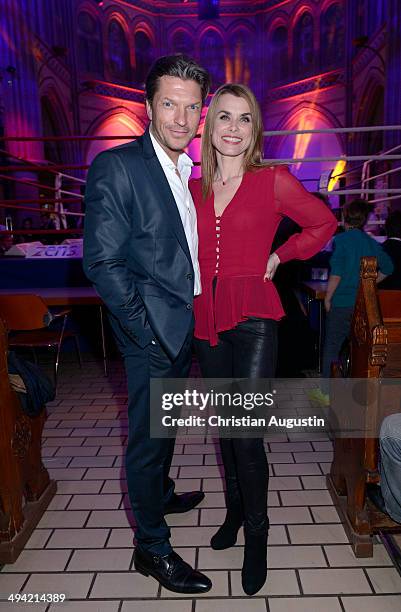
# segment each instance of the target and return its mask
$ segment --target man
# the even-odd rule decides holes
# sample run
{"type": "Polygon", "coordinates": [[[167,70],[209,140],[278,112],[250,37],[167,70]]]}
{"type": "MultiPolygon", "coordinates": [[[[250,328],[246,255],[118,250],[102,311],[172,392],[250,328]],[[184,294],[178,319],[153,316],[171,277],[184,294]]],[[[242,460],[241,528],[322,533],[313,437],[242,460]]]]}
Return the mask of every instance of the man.
{"type": "Polygon", "coordinates": [[[163,514],[186,511],[196,506],[205,496],[202,492],[194,492],[179,496],[174,493],[174,483],[168,476],[174,449],[174,440],[149,438],[149,387],[151,377],[187,377],[190,368],[193,325],[193,297],[201,291],[197,256],[198,246],[195,210],[188,186],[192,162],[183,150],[196,135],[202,110],[209,88],[209,76],[205,70],[183,55],[160,57],[152,67],[146,81],[146,108],[150,123],[149,129],[135,141],[103,152],[94,161],[89,171],[85,196],[86,208],[84,252],[84,270],[109,309],[113,331],[124,358],[128,382],[128,407],[129,431],[126,455],[126,471],[129,495],[137,525],[135,557],[135,567],[141,574],[154,576],[165,588],[175,592],[190,593],[207,592],[211,587],[211,580],[188,565],[173,551],[169,541],[170,533],[163,514]]]}

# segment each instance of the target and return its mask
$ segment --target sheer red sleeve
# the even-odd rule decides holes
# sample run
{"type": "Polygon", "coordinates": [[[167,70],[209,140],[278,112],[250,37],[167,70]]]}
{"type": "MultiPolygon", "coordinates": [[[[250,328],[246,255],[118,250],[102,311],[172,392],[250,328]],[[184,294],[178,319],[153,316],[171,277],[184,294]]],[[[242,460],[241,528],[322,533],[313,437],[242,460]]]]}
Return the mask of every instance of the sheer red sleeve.
{"type": "Polygon", "coordinates": [[[293,235],[280,247],[276,251],[282,263],[292,259],[308,259],[318,252],[328,241],[334,233],[337,227],[337,220],[325,203],[320,200],[307,191],[299,181],[291,174],[286,166],[277,166],[274,170],[274,198],[279,213],[292,219],[302,228],[301,232],[293,235]]]}

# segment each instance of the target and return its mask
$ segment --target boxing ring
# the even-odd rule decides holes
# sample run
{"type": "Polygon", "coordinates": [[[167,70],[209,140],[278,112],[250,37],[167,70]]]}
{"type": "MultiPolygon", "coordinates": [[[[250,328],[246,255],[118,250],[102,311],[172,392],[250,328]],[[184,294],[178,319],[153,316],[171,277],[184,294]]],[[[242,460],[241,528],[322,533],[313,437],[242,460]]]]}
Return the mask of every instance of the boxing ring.
{"type": "MultiPolygon", "coordinates": [[[[85,176],[90,164],[38,162],[15,155],[8,150],[11,144],[36,141],[67,145],[86,146],[94,141],[112,141],[115,145],[134,139],[137,135],[128,135],[116,136],[54,136],[40,137],[6,136],[0,139],[0,185],[6,195],[0,201],[0,241],[6,239],[24,242],[24,236],[29,238],[29,242],[36,244],[41,242],[68,245],[82,239],[85,210],[84,196],[85,186],[85,176]],[[21,219],[23,212],[36,220],[43,218],[51,227],[20,228],[16,220],[21,219]]],[[[305,178],[298,176],[308,190],[319,191],[322,195],[337,199],[339,212],[347,198],[365,198],[375,209],[367,225],[374,231],[380,230],[395,201],[401,200],[401,182],[398,177],[401,170],[401,125],[343,128],[330,128],[295,130],[269,130],[264,132],[264,139],[275,139],[294,138],[297,143],[304,138],[311,139],[317,136],[344,138],[344,145],[356,136],[381,132],[400,133],[400,144],[372,155],[358,154],[330,156],[297,156],[297,146],[292,157],[265,157],[266,163],[286,163],[297,173],[306,164],[323,165],[330,168],[317,176],[305,178]]],[[[83,273],[80,256],[71,258],[59,256],[63,249],[47,249],[48,257],[5,257],[0,260],[1,289],[11,291],[35,289],[43,293],[52,289],[62,291],[67,295],[69,289],[83,293],[93,291],[83,273]]],[[[311,301],[315,300],[318,305],[317,321],[319,338],[318,355],[321,351],[322,319],[321,295],[313,297],[308,288],[306,305],[311,308],[311,301]]],[[[104,329],[104,315],[100,301],[96,304],[94,295],[88,303],[99,306],[104,371],[107,375],[106,343],[104,329]]],[[[195,168],[201,164],[195,159],[195,168]]]]}

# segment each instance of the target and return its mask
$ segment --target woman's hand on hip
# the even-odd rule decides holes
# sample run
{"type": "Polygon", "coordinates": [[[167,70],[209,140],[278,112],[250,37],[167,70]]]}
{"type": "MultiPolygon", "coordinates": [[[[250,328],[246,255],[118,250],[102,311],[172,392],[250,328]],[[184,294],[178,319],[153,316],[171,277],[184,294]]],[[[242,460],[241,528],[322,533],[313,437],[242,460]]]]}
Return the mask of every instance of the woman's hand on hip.
{"type": "Polygon", "coordinates": [[[276,253],[272,253],[269,257],[266,268],[266,271],[264,277],[264,281],[271,280],[272,280],[280,263],[280,259],[276,253]]]}

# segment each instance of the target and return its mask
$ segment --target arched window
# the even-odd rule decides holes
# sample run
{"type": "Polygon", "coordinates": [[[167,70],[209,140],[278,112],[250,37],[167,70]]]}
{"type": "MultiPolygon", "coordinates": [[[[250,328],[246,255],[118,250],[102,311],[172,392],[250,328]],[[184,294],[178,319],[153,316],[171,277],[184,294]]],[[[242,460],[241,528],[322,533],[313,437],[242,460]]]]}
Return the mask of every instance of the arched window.
{"type": "Polygon", "coordinates": [[[241,82],[247,85],[251,85],[251,67],[253,63],[253,44],[251,40],[250,32],[241,29],[233,34],[230,38],[228,47],[227,76],[227,81],[237,82],[241,82]]]}
{"type": "Polygon", "coordinates": [[[135,42],[135,79],[136,83],[140,88],[144,88],[145,81],[153,60],[152,42],[144,31],[140,30],[135,35],[134,44],[135,42]]]}
{"type": "Polygon", "coordinates": [[[89,12],[83,11],[78,16],[78,51],[79,65],[81,70],[96,76],[103,77],[103,59],[102,48],[101,29],[99,20],[92,16],[89,12]]]}
{"type": "Polygon", "coordinates": [[[128,43],[122,26],[116,20],[112,20],[109,26],[108,33],[109,66],[112,78],[121,82],[128,82],[130,79],[130,60],[128,43]]]}
{"type": "Polygon", "coordinates": [[[289,75],[288,64],[288,32],[285,26],[279,26],[274,31],[270,40],[270,48],[271,66],[270,70],[271,78],[273,83],[280,83],[287,80],[289,75]]]}
{"type": "Polygon", "coordinates": [[[321,17],[320,40],[321,66],[323,70],[333,69],[340,66],[344,59],[345,55],[345,29],[343,8],[338,4],[332,4],[321,17]]]}
{"type": "Polygon", "coordinates": [[[217,32],[213,30],[208,30],[203,36],[200,43],[200,63],[208,69],[211,75],[212,87],[212,91],[225,82],[225,68],[224,45],[223,40],[217,32]]]}
{"type": "Polygon", "coordinates": [[[299,78],[303,78],[312,74],[314,66],[314,56],[313,33],[314,24],[312,16],[309,12],[305,12],[299,19],[294,28],[293,63],[293,71],[295,76],[299,78]]]}
{"type": "Polygon", "coordinates": [[[186,32],[182,30],[177,30],[179,31],[175,32],[172,38],[171,49],[172,53],[181,53],[188,56],[192,57],[194,54],[194,41],[192,37],[186,32]]]}

